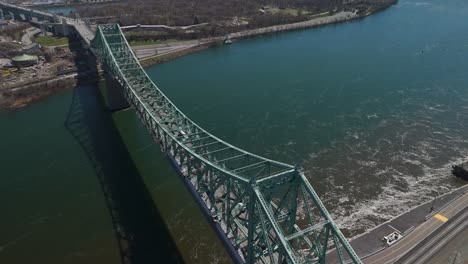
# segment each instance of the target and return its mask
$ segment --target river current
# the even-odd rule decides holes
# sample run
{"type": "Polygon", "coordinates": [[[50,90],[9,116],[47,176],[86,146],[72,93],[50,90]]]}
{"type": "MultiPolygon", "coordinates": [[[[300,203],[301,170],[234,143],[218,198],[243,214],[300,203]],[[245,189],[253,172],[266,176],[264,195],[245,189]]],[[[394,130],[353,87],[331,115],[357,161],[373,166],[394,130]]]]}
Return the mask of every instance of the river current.
{"type": "MultiPolygon", "coordinates": [[[[464,161],[468,155],[468,22],[468,2],[461,0],[400,0],[397,5],[364,19],[342,24],[239,41],[231,45],[210,49],[160,65],[147,68],[148,74],[185,114],[218,137],[254,153],[304,167],[307,176],[338,224],[349,238],[354,236],[440,194],[463,185],[450,174],[451,165],[464,161]]],[[[140,251],[158,244],[163,259],[179,253],[187,263],[225,263],[228,259],[220,243],[178,178],[132,110],[109,114],[93,87],[82,86],[65,92],[23,109],[0,114],[1,156],[0,203],[0,263],[46,262],[51,263],[114,263],[121,257],[116,237],[117,231],[127,228],[138,238],[140,251]],[[174,251],[162,241],[153,241],[150,234],[162,234],[178,248],[174,251]],[[112,208],[117,198],[118,217],[109,217],[112,208]]]]}

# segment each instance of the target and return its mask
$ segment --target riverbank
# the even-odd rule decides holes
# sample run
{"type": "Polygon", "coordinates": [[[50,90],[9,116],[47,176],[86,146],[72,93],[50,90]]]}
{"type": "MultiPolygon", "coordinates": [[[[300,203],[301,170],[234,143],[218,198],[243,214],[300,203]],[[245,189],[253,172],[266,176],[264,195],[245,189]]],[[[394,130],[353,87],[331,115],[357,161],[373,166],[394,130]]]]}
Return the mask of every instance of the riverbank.
{"type": "MultiPolygon", "coordinates": [[[[306,21],[288,24],[260,28],[232,33],[228,35],[229,39],[233,41],[265,35],[274,34],[284,32],[318,27],[332,24],[341,23],[364,18],[372,14],[383,10],[399,2],[396,0],[389,0],[387,1],[381,1],[381,5],[375,5],[364,10],[362,9],[357,9],[352,12],[350,11],[343,11],[329,16],[316,18],[306,21]]],[[[222,45],[225,38],[225,36],[200,40],[200,45],[183,48],[177,50],[140,59],[140,61],[143,67],[160,64],[193,53],[212,47],[222,45]]],[[[145,46],[139,46],[140,48],[145,46]]]]}
{"type": "MultiPolygon", "coordinates": [[[[13,110],[21,108],[33,103],[41,100],[49,96],[75,87],[78,81],[78,72],[51,79],[46,79],[20,87],[15,87],[7,89],[0,89],[0,110],[13,110]]],[[[99,78],[93,77],[92,73],[79,73],[87,77],[85,82],[93,83],[99,78]]],[[[79,83],[83,83],[82,79],[79,83]]]]}
{"type": "Polygon", "coordinates": [[[7,89],[0,90],[0,109],[7,110],[12,110],[20,108],[28,105],[39,100],[48,96],[72,87],[76,84],[75,74],[55,79],[47,80],[17,88],[7,89]]]}

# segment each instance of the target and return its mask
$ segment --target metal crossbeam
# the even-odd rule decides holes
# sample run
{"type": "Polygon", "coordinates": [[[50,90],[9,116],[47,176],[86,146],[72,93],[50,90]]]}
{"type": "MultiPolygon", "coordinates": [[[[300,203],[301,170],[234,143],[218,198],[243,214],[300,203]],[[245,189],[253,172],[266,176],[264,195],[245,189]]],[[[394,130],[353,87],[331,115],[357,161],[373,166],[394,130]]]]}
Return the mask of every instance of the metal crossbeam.
{"type": "Polygon", "coordinates": [[[311,226],[303,230],[301,230],[293,234],[286,237],[286,240],[291,240],[297,238],[297,237],[306,235],[308,233],[313,231],[322,229],[327,223],[328,225],[328,220],[327,222],[315,224],[314,226],[311,226]]]}
{"type": "Polygon", "coordinates": [[[264,164],[268,161],[262,161],[252,164],[232,170],[232,172],[240,171],[253,167],[264,164]]]}
{"type": "Polygon", "coordinates": [[[223,142],[215,141],[213,142],[212,142],[205,144],[197,146],[191,148],[191,150],[193,150],[209,146],[216,144],[219,144],[223,142]]]}
{"type": "Polygon", "coordinates": [[[230,147],[225,147],[214,151],[206,152],[208,153],[203,153],[203,156],[207,156],[211,155],[215,153],[221,152],[226,150],[233,149],[230,147]]]}
{"type": "Polygon", "coordinates": [[[217,164],[220,164],[230,160],[236,159],[247,155],[244,153],[239,155],[238,155],[227,158],[220,160],[216,161],[217,164]]]}

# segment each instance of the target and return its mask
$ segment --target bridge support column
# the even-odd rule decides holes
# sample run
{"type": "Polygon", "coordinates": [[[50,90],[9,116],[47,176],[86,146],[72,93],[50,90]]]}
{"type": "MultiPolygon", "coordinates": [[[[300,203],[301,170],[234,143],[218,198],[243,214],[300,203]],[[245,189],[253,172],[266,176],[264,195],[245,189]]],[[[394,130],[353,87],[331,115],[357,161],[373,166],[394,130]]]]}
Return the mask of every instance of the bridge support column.
{"type": "Polygon", "coordinates": [[[11,17],[11,19],[10,17],[11,21],[15,22],[13,21],[15,21],[15,17],[13,12],[9,12],[9,13],[11,17]]]}
{"type": "Polygon", "coordinates": [[[42,24],[40,24],[40,28],[41,32],[40,34],[43,36],[46,36],[47,34],[46,26],[42,24]]]}
{"type": "Polygon", "coordinates": [[[51,25],[53,30],[54,35],[56,35],[69,36],[71,31],[70,28],[70,24],[69,26],[65,20],[60,21],[62,22],[56,23],[55,23],[51,25]]]}
{"type": "Polygon", "coordinates": [[[106,73],[104,75],[106,81],[105,86],[106,84],[105,90],[106,88],[106,100],[108,109],[112,111],[117,111],[125,109],[130,107],[130,104],[129,104],[124,96],[124,92],[122,86],[118,83],[116,79],[110,75],[106,73]]]}
{"type": "Polygon", "coordinates": [[[2,9],[0,7],[0,20],[5,20],[4,13],[2,9]]]}

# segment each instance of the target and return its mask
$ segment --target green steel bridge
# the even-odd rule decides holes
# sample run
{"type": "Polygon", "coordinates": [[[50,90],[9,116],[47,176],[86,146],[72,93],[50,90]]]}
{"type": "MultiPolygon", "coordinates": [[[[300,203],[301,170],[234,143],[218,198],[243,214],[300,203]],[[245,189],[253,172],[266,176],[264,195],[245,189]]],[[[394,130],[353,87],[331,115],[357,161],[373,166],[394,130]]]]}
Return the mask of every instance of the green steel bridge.
{"type": "MultiPolygon", "coordinates": [[[[107,75],[112,77],[115,85],[107,89],[118,89],[135,110],[141,121],[169,159],[200,206],[235,262],[240,263],[327,263],[326,256],[334,253],[341,263],[362,263],[335,223],[312,186],[305,176],[301,168],[255,155],[232,145],[207,132],[184,114],[162,93],[145,72],[129,45],[119,25],[115,24],[99,25],[92,41],[89,28],[84,27],[82,21],[73,20],[70,24],[90,47],[91,51],[98,59],[107,75]]],[[[47,20],[53,20],[54,16],[46,13],[0,3],[0,11],[18,15],[26,21],[35,16],[47,20]]]]}
{"type": "Polygon", "coordinates": [[[166,97],[152,81],[141,66],[117,24],[99,25],[95,36],[90,45],[107,73],[114,77],[128,101],[135,109],[137,114],[152,136],[160,145],[163,152],[166,153],[207,214],[234,258],[241,262],[252,263],[325,263],[327,250],[333,246],[342,263],[345,263],[345,254],[355,263],[362,263],[334,222],[315,191],[300,168],[253,154],[229,144],[206,131],[185,115],[166,97]]]}

